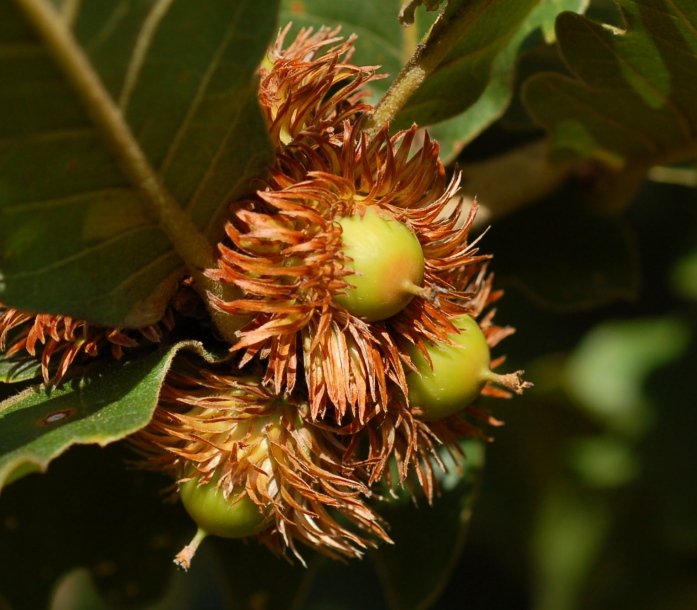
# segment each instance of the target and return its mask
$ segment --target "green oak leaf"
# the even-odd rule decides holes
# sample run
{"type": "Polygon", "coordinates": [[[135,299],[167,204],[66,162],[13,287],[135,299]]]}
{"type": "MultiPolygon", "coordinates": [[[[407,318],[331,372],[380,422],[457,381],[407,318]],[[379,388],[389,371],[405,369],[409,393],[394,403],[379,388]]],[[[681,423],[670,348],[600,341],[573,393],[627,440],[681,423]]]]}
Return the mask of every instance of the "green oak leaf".
{"type": "Polygon", "coordinates": [[[161,386],[177,352],[185,347],[206,355],[199,342],[185,341],[125,360],[110,359],[93,365],[80,377],[75,378],[56,388],[41,386],[31,387],[0,403],[0,487],[36,470],[45,470],[50,462],[75,444],[98,444],[103,446],[130,435],[145,426],[150,420],[157,403],[161,386]]]}
{"type": "Polygon", "coordinates": [[[34,358],[25,356],[20,356],[6,357],[6,353],[0,352],[0,383],[16,383],[33,380],[41,376],[41,362],[34,358]]]}
{"type": "Polygon", "coordinates": [[[554,22],[557,15],[563,11],[572,11],[583,13],[589,4],[589,0],[542,0],[529,14],[506,44],[492,61],[488,81],[480,95],[464,112],[454,117],[432,125],[429,130],[441,145],[441,157],[446,164],[454,160],[462,149],[485,129],[502,116],[512,101],[516,67],[519,55],[525,41],[536,30],[541,29],[546,41],[550,43],[554,41],[554,22]]]}
{"type": "Polygon", "coordinates": [[[533,119],[549,131],[555,158],[563,160],[589,158],[597,159],[613,167],[620,168],[630,161],[646,166],[694,158],[697,153],[697,5],[692,0],[616,0],[626,23],[626,30],[620,30],[572,13],[564,13],[557,19],[556,30],[561,55],[574,78],[553,74],[539,74],[529,79],[524,89],[524,100],[533,119]]]}
{"type": "Polygon", "coordinates": [[[407,0],[400,9],[399,18],[401,24],[407,26],[413,25],[415,21],[415,11],[422,3],[427,11],[437,11],[444,0],[407,0]]]}
{"type": "MultiPolygon", "coordinates": [[[[500,3],[489,6],[490,2],[474,2],[470,8],[472,15],[468,33],[437,70],[424,83],[420,89],[397,116],[395,126],[404,129],[414,122],[423,126],[432,125],[431,130],[441,144],[442,156],[447,163],[469,142],[503,114],[510,102],[518,53],[529,34],[540,27],[549,38],[550,26],[557,14],[565,10],[584,11],[589,0],[524,0],[511,12],[500,3]]],[[[292,22],[291,37],[300,27],[341,26],[343,35],[357,34],[356,51],[351,60],[355,64],[380,66],[378,73],[388,75],[385,79],[372,82],[369,87],[376,95],[383,94],[413,54],[419,41],[428,42],[428,33],[437,14],[420,9],[416,13],[416,25],[406,28],[399,25],[397,18],[400,6],[399,0],[388,0],[378,3],[368,0],[343,3],[330,0],[284,0],[281,14],[281,23],[292,22]]],[[[420,8],[433,11],[441,3],[431,2],[420,8]]],[[[450,11],[464,3],[451,1],[447,6],[450,11]]]]}
{"type": "Polygon", "coordinates": [[[23,310],[65,314],[109,326],[144,326],[159,319],[184,265],[164,227],[167,217],[152,214],[158,198],[169,198],[204,236],[219,237],[228,203],[248,189],[249,178],[260,174],[273,155],[256,97],[256,69],[275,30],[279,0],[138,0],[93,0],[86,2],[38,0],[0,0],[0,265],[0,302],[23,310]],[[99,108],[113,109],[111,116],[126,127],[114,136],[99,119],[99,108]],[[124,159],[137,158],[149,172],[147,178],[136,179],[124,159]]]}

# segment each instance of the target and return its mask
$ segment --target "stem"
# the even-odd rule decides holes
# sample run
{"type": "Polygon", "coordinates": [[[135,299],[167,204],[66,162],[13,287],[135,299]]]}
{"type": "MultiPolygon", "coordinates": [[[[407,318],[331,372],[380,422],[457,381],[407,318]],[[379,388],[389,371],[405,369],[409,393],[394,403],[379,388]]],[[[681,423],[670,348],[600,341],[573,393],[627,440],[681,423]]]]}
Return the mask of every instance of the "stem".
{"type": "MultiPolygon", "coordinates": [[[[143,195],[148,211],[169,239],[178,255],[182,258],[195,280],[197,289],[205,297],[208,292],[223,296],[227,288],[206,277],[202,271],[217,266],[214,247],[201,233],[171,194],[144,154],[120,110],[104,87],[94,68],[58,12],[46,0],[14,0],[38,33],[84,105],[87,112],[124,173],[143,195]]],[[[223,335],[232,342],[238,340],[234,334],[239,324],[209,307],[214,319],[223,335]]]]}
{"type": "Polygon", "coordinates": [[[472,16],[474,12],[467,1],[462,3],[454,9],[450,10],[451,1],[439,16],[433,26],[426,42],[418,45],[415,53],[402,70],[386,93],[376,106],[373,115],[367,118],[364,130],[370,139],[374,138],[384,125],[391,121],[425,80],[437,67],[471,26],[473,22],[472,16]]]}
{"type": "Polygon", "coordinates": [[[486,380],[503,387],[516,394],[522,394],[524,390],[533,387],[533,383],[529,382],[523,381],[522,376],[525,371],[517,371],[513,373],[505,374],[498,374],[489,370],[483,375],[486,380]]]}
{"type": "Polygon", "coordinates": [[[404,292],[424,299],[430,302],[437,302],[439,289],[432,286],[425,287],[417,285],[409,281],[405,281],[402,285],[404,292]]]}
{"type": "Polygon", "coordinates": [[[189,569],[192,560],[197,550],[201,543],[208,535],[206,531],[199,527],[192,541],[179,552],[174,559],[174,563],[185,571],[189,569]]]}

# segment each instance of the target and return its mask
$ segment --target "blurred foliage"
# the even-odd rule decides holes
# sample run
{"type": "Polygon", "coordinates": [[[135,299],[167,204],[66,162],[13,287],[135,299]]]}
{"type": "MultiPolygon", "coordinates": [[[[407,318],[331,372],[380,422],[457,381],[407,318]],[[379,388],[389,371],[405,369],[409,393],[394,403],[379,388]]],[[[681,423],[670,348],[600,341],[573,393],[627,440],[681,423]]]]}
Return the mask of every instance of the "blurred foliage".
{"type": "Polygon", "coordinates": [[[203,546],[189,573],[176,572],[171,559],[193,534],[194,526],[180,503],[162,503],[164,493],[173,487],[168,479],[148,473],[127,470],[123,464],[134,460],[135,454],[122,444],[99,448],[78,446],[52,465],[43,477],[28,476],[5,489],[0,511],[0,594],[13,610],[33,610],[50,606],[50,610],[119,608],[133,605],[151,610],[202,608],[256,609],[276,610],[322,608],[332,599],[335,608],[388,607],[392,610],[427,609],[445,585],[462,550],[483,468],[483,446],[471,440],[462,446],[470,458],[461,476],[455,470],[441,481],[441,498],[430,508],[422,497],[418,511],[407,493],[398,493],[391,506],[382,506],[392,525],[391,535],[396,545],[370,551],[366,559],[345,564],[304,552],[309,568],[273,556],[255,541],[213,539],[203,546]],[[431,558],[424,565],[424,554],[431,558]]]}
{"type": "MultiPolygon", "coordinates": [[[[552,610],[693,608],[697,606],[697,480],[694,432],[697,427],[694,386],[697,318],[695,299],[672,279],[697,242],[697,191],[681,186],[647,183],[624,218],[636,241],[642,287],[634,299],[590,310],[563,312],[539,307],[514,287],[509,289],[498,313],[519,329],[506,343],[505,352],[537,382],[534,391],[497,413],[506,421],[488,452],[487,469],[466,549],[448,589],[435,609],[448,610],[463,607],[456,601],[472,593],[467,608],[552,610]]],[[[521,225],[525,239],[545,241],[547,234],[532,225],[521,225]]]]}

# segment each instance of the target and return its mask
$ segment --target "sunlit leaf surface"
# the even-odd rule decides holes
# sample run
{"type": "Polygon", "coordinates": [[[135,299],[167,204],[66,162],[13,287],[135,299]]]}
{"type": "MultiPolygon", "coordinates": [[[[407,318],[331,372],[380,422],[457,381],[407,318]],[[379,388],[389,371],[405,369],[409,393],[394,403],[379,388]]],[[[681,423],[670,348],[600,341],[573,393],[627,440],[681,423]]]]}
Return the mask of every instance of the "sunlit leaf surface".
{"type": "Polygon", "coordinates": [[[522,0],[514,3],[494,2],[490,0],[478,0],[471,2],[459,1],[449,2],[444,13],[445,17],[464,9],[466,29],[456,45],[401,110],[397,117],[397,127],[408,127],[413,122],[425,126],[459,115],[477,101],[489,84],[493,65],[499,55],[504,52],[521,27],[534,7],[539,4],[540,0],[522,0]]]}
{"type": "MultiPolygon", "coordinates": [[[[541,29],[546,39],[554,41],[554,24],[556,16],[563,11],[573,11],[581,13],[587,8],[588,0],[544,0],[531,11],[506,44],[500,50],[492,62],[487,82],[479,97],[460,114],[435,124],[428,129],[441,144],[441,155],[446,162],[453,160],[462,149],[485,129],[504,114],[512,100],[516,66],[520,52],[527,38],[536,30],[541,29]]],[[[457,91],[451,91],[450,96],[457,96],[457,91]]],[[[471,86],[468,81],[467,87],[471,86]]]]}
{"type": "MultiPolygon", "coordinates": [[[[441,144],[442,155],[446,162],[453,159],[465,145],[503,114],[511,100],[516,61],[522,45],[531,33],[541,28],[547,38],[553,39],[554,18],[564,10],[583,12],[587,6],[588,0],[527,0],[515,4],[512,10],[506,3],[474,2],[468,9],[471,15],[469,27],[464,37],[396,117],[395,127],[408,128],[413,121],[422,126],[432,126],[431,131],[441,144]]],[[[426,36],[437,13],[426,11],[423,6],[417,8],[415,25],[407,28],[400,26],[397,17],[401,2],[394,0],[377,3],[367,0],[360,0],[350,3],[338,3],[331,0],[285,0],[281,14],[281,23],[293,22],[292,34],[301,26],[312,27],[342,25],[342,35],[357,34],[356,52],[352,59],[355,64],[380,66],[379,73],[389,75],[386,79],[371,83],[370,87],[376,95],[384,92],[416,50],[416,44],[426,36]]],[[[460,2],[450,3],[450,11],[461,6],[460,2]]]]}

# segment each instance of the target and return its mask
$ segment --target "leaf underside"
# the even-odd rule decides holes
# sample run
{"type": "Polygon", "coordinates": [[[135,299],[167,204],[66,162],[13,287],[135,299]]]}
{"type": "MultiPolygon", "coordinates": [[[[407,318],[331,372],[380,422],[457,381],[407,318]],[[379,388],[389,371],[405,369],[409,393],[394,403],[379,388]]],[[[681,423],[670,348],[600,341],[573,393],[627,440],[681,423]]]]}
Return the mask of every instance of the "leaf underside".
{"type": "MultiPolygon", "coordinates": [[[[150,216],[139,185],[130,183],[117,161],[119,151],[110,150],[89,116],[90,104],[77,96],[47,48],[30,27],[22,10],[25,0],[0,0],[0,165],[0,302],[27,311],[65,314],[109,326],[144,326],[160,318],[183,265],[168,239],[150,216]]],[[[201,231],[216,239],[228,204],[247,190],[250,178],[261,173],[272,155],[256,99],[256,69],[275,27],[277,0],[202,0],[193,12],[187,0],[93,0],[82,3],[59,1],[54,28],[68,28],[122,115],[154,170],[201,231]]]]}
{"type": "MultiPolygon", "coordinates": [[[[586,10],[589,0],[545,0],[533,8],[505,44],[498,46],[498,51],[493,58],[484,82],[475,83],[475,90],[481,89],[480,93],[461,114],[437,122],[429,130],[441,145],[441,156],[446,165],[454,160],[464,147],[504,114],[512,101],[517,62],[522,48],[532,33],[541,28],[545,39],[553,38],[554,22],[557,15],[563,11],[573,11],[581,13],[586,10]]],[[[477,53],[473,52],[472,57],[463,63],[463,69],[468,70],[467,65],[480,60],[477,53]]],[[[445,95],[455,98],[459,97],[457,88],[447,89],[445,95]]],[[[471,86],[468,81],[466,88],[471,86]]]]}
{"type": "Polygon", "coordinates": [[[444,11],[444,17],[464,9],[467,15],[467,28],[460,40],[397,115],[396,125],[401,128],[407,127],[413,123],[429,125],[460,114],[476,102],[489,83],[493,63],[500,53],[505,50],[511,39],[524,23],[527,16],[540,0],[523,0],[513,3],[505,3],[492,0],[461,0],[449,2],[444,11]]]}

